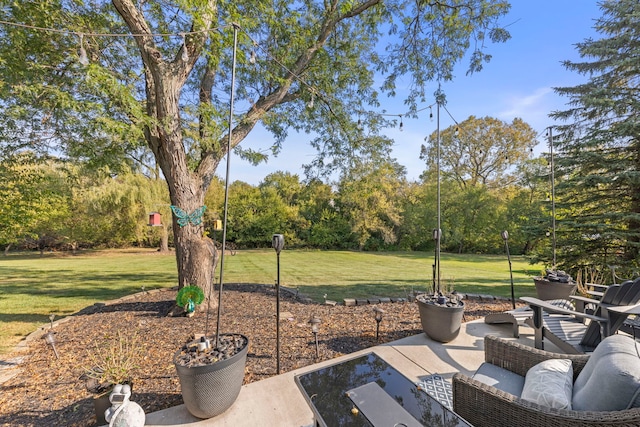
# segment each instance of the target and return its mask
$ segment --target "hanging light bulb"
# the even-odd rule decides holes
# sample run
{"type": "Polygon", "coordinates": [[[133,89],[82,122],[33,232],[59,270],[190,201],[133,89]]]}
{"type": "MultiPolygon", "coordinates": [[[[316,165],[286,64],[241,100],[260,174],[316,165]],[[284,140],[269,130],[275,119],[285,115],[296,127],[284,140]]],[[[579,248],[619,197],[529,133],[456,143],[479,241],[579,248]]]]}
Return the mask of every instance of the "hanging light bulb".
{"type": "Polygon", "coordinates": [[[358,130],[362,130],[363,128],[362,122],[360,118],[359,118],[357,122],[357,128],[358,130]]]}
{"type": "Polygon", "coordinates": [[[312,109],[314,108],[314,98],[315,96],[313,92],[311,95],[311,98],[308,104],[307,103],[307,108],[312,109]]]}
{"type": "Polygon", "coordinates": [[[182,38],[182,50],[181,59],[185,62],[189,61],[189,57],[186,45],[186,37],[185,33],[180,33],[180,35],[182,38]]]}
{"type": "Polygon", "coordinates": [[[83,65],[83,66],[87,66],[89,64],[89,60],[85,49],[83,43],[83,35],[81,32],[79,35],[80,40],[79,57],[79,63],[83,65]]]}
{"type": "Polygon", "coordinates": [[[456,126],[454,134],[456,138],[457,137],[459,136],[459,128],[460,127],[456,126]]]}
{"type": "Polygon", "coordinates": [[[254,64],[257,62],[256,51],[257,44],[254,40],[253,42],[253,47],[251,51],[249,60],[250,64],[254,64]]]}
{"type": "Polygon", "coordinates": [[[399,130],[402,131],[403,131],[403,128],[402,115],[399,115],[400,119],[399,130]]]}
{"type": "Polygon", "coordinates": [[[433,113],[432,108],[433,107],[429,106],[430,112],[429,117],[432,122],[433,120],[433,113]]]}

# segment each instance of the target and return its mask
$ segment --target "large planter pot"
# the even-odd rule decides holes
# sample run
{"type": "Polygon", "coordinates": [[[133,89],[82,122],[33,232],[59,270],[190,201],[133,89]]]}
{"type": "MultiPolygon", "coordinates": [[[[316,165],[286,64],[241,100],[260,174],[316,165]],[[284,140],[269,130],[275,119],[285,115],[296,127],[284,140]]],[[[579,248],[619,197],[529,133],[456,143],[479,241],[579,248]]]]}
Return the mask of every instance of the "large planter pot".
{"type": "Polygon", "coordinates": [[[460,332],[464,310],[464,303],[460,300],[455,304],[449,305],[438,304],[435,300],[422,298],[419,295],[416,299],[419,309],[420,318],[423,330],[428,337],[433,340],[444,343],[450,342],[456,338],[460,332]]]}
{"type": "Polygon", "coordinates": [[[185,405],[190,413],[196,417],[205,419],[219,415],[228,409],[235,401],[240,391],[243,382],[248,348],[248,338],[239,334],[222,334],[221,337],[228,336],[242,337],[245,341],[244,347],[229,358],[211,364],[199,366],[184,366],[176,361],[182,352],[180,349],[174,356],[174,362],[180,382],[182,394],[185,405]]]}
{"type": "Polygon", "coordinates": [[[534,277],[534,281],[538,299],[546,301],[560,299],[569,299],[569,296],[573,294],[577,287],[577,283],[572,281],[568,282],[560,282],[548,280],[541,276],[539,277],[534,277]]]}

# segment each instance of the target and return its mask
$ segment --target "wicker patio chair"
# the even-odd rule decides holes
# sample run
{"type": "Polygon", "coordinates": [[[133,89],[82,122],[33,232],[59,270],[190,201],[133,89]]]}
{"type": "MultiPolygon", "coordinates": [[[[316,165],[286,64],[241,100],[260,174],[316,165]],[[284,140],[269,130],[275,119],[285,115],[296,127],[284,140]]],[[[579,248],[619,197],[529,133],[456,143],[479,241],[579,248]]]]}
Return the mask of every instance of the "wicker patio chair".
{"type": "MultiPolygon", "coordinates": [[[[575,426],[640,426],[640,408],[604,412],[555,409],[539,405],[493,387],[458,372],[453,378],[454,411],[476,427],[529,427],[556,426],[560,427],[575,426]]],[[[569,359],[572,363],[575,381],[591,355],[570,355],[538,350],[515,342],[492,336],[486,336],[484,340],[485,362],[505,369],[521,376],[526,376],[527,371],[536,364],[548,359],[569,359]]]]}

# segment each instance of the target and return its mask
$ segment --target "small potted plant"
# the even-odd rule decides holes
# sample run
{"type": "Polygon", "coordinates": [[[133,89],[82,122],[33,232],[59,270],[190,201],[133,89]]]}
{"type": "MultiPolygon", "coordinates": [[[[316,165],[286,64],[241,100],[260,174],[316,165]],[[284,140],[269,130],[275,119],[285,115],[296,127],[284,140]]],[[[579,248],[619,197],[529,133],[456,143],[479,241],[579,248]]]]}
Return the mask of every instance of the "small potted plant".
{"type": "MultiPolygon", "coordinates": [[[[175,354],[173,359],[182,392],[182,398],[191,415],[201,418],[210,418],[220,414],[228,409],[237,398],[243,381],[249,341],[244,335],[236,334],[216,334],[215,336],[193,335],[187,341],[175,354]]],[[[187,316],[192,316],[195,312],[195,306],[204,300],[204,294],[200,288],[192,285],[182,288],[176,297],[176,303],[185,310],[187,316]]]]}
{"type": "Polygon", "coordinates": [[[416,301],[419,308],[421,323],[423,330],[427,336],[435,341],[444,343],[449,342],[457,337],[461,328],[464,311],[464,303],[460,295],[451,289],[451,284],[445,285],[441,287],[437,286],[432,293],[423,293],[416,296],[416,301]]]}
{"type": "Polygon", "coordinates": [[[225,333],[218,336],[192,336],[183,347],[176,352],[173,359],[179,379],[184,403],[190,413],[199,418],[211,418],[223,413],[235,402],[243,383],[248,349],[248,338],[240,334],[225,333]]]}
{"type": "MultiPolygon", "coordinates": [[[[191,336],[187,341],[175,354],[173,360],[181,386],[181,391],[185,405],[190,413],[199,418],[210,418],[220,414],[230,407],[235,401],[240,391],[243,382],[248,348],[248,339],[242,334],[217,334],[209,337],[203,334],[191,336]]],[[[191,317],[195,312],[195,306],[201,303],[204,299],[204,292],[197,286],[192,285],[181,288],[176,297],[177,306],[183,307],[187,317],[191,317]]]]}
{"type": "Polygon", "coordinates": [[[534,277],[534,281],[538,299],[546,301],[560,299],[568,299],[570,295],[574,293],[577,288],[577,284],[570,275],[565,272],[560,270],[546,269],[544,276],[538,276],[534,277]]]}
{"type": "Polygon", "coordinates": [[[133,385],[133,378],[142,356],[143,351],[136,332],[129,337],[118,331],[117,336],[106,336],[104,341],[94,343],[94,347],[87,352],[87,359],[89,363],[80,379],[84,380],[86,389],[94,396],[94,406],[98,425],[106,424],[104,411],[111,406],[109,395],[116,384],[124,384],[133,385]]]}

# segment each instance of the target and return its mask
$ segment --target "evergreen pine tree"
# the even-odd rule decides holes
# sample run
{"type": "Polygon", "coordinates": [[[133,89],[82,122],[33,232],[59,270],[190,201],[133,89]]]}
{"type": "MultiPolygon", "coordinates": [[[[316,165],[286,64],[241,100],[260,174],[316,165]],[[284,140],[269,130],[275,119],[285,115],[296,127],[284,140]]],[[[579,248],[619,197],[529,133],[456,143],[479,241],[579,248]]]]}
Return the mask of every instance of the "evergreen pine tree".
{"type": "Polygon", "coordinates": [[[558,264],[566,269],[589,265],[608,270],[607,265],[619,265],[630,271],[638,266],[640,247],[640,3],[636,0],[604,1],[599,5],[604,15],[595,21],[595,28],[603,37],[597,40],[589,38],[575,46],[584,62],[564,61],[564,67],[587,77],[586,82],[573,87],[554,88],[556,92],[569,98],[568,109],[552,113],[551,117],[562,120],[563,124],[552,129],[556,150],[555,167],[558,264]]]}

